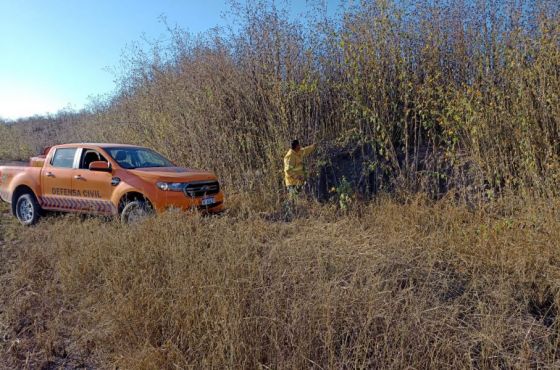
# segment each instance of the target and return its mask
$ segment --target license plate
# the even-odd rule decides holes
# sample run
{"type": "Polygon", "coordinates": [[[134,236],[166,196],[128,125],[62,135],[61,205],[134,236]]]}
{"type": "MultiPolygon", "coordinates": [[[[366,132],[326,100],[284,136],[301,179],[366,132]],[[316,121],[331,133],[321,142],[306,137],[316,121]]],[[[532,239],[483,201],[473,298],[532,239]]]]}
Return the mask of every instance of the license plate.
{"type": "Polygon", "coordinates": [[[202,199],[202,205],[205,206],[210,205],[215,203],[215,201],[214,197],[210,197],[202,199]]]}

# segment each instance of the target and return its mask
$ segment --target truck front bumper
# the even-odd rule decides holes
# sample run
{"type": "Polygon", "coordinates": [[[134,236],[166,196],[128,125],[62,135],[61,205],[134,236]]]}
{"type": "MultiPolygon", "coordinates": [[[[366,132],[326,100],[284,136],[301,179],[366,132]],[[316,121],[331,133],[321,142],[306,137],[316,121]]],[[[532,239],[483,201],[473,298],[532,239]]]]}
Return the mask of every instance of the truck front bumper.
{"type": "Polygon", "coordinates": [[[225,210],[224,203],[224,196],[222,192],[205,196],[195,197],[188,197],[183,192],[161,191],[157,198],[153,201],[156,212],[160,213],[170,209],[180,209],[184,211],[197,210],[207,213],[219,213],[225,210]],[[212,203],[204,204],[204,201],[208,202],[209,199],[212,199],[212,203]]]}

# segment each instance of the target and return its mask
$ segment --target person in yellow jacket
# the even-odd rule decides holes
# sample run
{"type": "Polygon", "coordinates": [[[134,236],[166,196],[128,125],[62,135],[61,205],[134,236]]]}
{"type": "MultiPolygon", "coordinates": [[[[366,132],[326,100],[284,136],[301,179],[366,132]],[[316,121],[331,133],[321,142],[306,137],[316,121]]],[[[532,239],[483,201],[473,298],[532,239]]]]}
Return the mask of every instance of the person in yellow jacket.
{"type": "Polygon", "coordinates": [[[288,192],[292,198],[297,196],[301,191],[305,182],[306,173],[303,159],[315,150],[316,146],[315,144],[302,148],[298,140],[297,139],[292,141],[291,148],[284,157],[284,179],[288,192]]]}

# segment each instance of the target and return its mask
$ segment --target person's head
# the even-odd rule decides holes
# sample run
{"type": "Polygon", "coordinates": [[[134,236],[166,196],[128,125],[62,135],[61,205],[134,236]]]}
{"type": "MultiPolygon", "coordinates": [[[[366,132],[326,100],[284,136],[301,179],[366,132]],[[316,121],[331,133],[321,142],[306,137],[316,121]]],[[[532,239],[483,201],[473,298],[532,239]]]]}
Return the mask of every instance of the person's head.
{"type": "Polygon", "coordinates": [[[297,151],[299,151],[301,148],[299,141],[299,140],[296,139],[292,141],[291,145],[291,149],[297,151]]]}

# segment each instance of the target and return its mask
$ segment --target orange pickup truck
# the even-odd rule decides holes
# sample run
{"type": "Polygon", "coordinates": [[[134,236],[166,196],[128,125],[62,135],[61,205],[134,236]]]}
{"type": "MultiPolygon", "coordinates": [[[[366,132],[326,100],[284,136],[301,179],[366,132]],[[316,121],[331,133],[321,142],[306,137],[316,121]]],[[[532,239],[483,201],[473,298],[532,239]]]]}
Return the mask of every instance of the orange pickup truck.
{"type": "Polygon", "coordinates": [[[178,167],[165,157],[150,149],[137,146],[117,144],[81,144],[58,145],[47,149],[43,155],[31,158],[28,166],[0,166],[0,198],[11,204],[11,211],[23,225],[33,225],[45,211],[54,211],[77,212],[119,216],[122,222],[131,222],[154,212],[162,212],[169,208],[190,209],[198,209],[211,213],[221,212],[224,208],[224,197],[217,179],[213,173],[207,171],[178,167]]]}

